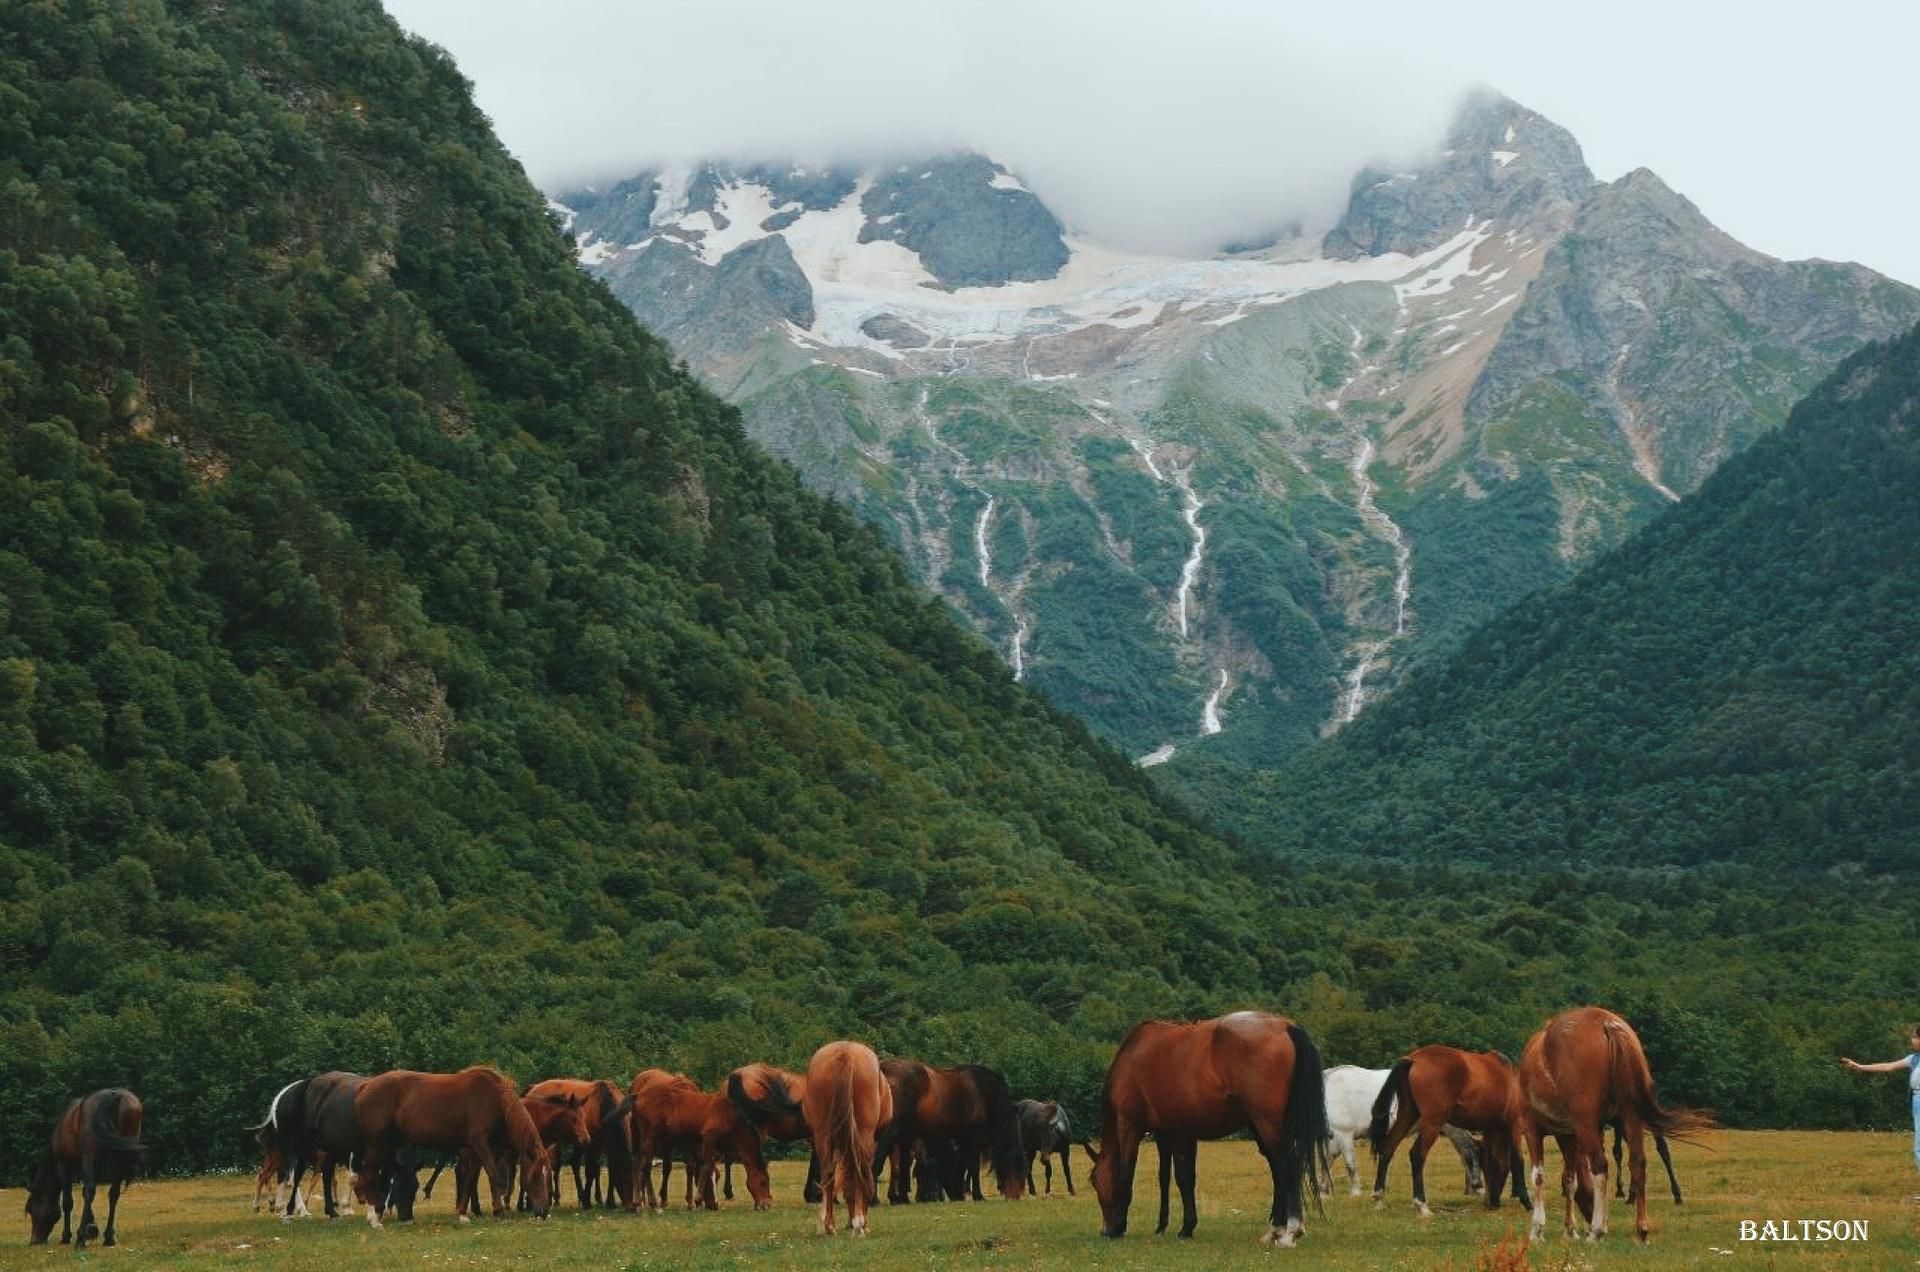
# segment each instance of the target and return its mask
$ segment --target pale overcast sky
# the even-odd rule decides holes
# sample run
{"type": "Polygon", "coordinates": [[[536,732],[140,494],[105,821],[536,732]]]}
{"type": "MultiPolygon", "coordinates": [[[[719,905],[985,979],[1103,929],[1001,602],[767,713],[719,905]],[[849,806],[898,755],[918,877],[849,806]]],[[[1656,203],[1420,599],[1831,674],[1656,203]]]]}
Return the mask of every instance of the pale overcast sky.
{"type": "Polygon", "coordinates": [[[1210,0],[386,0],[402,24],[454,53],[507,144],[546,187],[614,177],[665,161],[712,157],[854,160],[971,145],[1013,166],[1070,224],[1122,245],[1193,251],[1297,217],[1330,220],[1361,162],[1409,157],[1439,137],[1456,94],[1474,82],[1492,86],[1570,129],[1601,180],[1649,166],[1733,236],[1776,256],[1851,259],[1920,285],[1920,167],[1913,160],[1920,2],[1795,4],[1625,0],[1602,6],[1495,0],[1454,7],[1392,0],[1311,4],[1210,0]]]}

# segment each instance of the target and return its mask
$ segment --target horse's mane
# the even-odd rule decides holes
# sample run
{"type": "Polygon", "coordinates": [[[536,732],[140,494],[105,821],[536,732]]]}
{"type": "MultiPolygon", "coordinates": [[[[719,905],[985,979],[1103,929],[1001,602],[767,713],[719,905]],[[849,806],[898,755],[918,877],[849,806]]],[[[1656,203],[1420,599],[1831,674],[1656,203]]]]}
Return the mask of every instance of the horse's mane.
{"type": "Polygon", "coordinates": [[[516,1084],[498,1069],[484,1065],[473,1065],[460,1071],[461,1076],[474,1078],[488,1083],[498,1097],[505,1128],[514,1147],[523,1152],[542,1149],[543,1143],[538,1127],[522,1102],[516,1084]]]}
{"type": "Polygon", "coordinates": [[[50,1196],[58,1187],[58,1173],[52,1147],[50,1143],[41,1151],[32,1181],[28,1189],[23,1213],[33,1216],[35,1200],[50,1196]]]}

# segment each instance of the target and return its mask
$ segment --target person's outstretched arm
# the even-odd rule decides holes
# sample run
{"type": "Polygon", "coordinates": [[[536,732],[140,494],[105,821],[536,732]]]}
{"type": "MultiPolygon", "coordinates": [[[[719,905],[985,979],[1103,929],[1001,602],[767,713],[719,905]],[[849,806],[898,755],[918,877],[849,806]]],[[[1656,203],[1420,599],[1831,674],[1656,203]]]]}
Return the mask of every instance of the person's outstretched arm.
{"type": "Polygon", "coordinates": [[[1862,1064],[1850,1058],[1842,1058],[1842,1065],[1853,1072],[1864,1073],[1876,1073],[1906,1071],[1912,1066],[1908,1058],[1903,1058],[1887,1062],[1862,1064]]]}

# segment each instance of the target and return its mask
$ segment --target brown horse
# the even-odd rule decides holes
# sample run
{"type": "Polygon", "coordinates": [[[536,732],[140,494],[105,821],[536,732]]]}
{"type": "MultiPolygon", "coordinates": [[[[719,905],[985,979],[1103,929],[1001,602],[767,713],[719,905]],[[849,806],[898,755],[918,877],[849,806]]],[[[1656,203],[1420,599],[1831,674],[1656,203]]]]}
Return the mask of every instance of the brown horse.
{"type": "MultiPolygon", "coordinates": [[[[1417,1124],[1419,1135],[1410,1151],[1414,1204],[1421,1217],[1431,1217],[1424,1190],[1424,1163],[1429,1152],[1449,1125],[1485,1136],[1487,1208],[1497,1208],[1507,1172],[1524,1160],[1527,1122],[1526,1106],[1512,1062],[1499,1052],[1468,1052],[1440,1044],[1417,1049],[1395,1063],[1373,1105],[1368,1137],[1377,1160],[1374,1200],[1382,1200],[1392,1154],[1417,1124]]],[[[1515,1195],[1523,1206],[1531,1205],[1516,1172],[1515,1195]]]]}
{"type": "MultiPolygon", "coordinates": [[[[553,1095],[537,1096],[529,1094],[520,1101],[535,1125],[546,1151],[547,1168],[557,1180],[557,1167],[562,1149],[582,1147],[590,1141],[592,1134],[580,1095],[553,1095]]],[[[456,1160],[456,1187],[465,1193],[469,1209],[478,1210],[479,1161],[471,1149],[461,1149],[456,1160]]],[[[517,1176],[520,1187],[517,1206],[521,1211],[532,1208],[528,1178],[510,1161],[505,1163],[506,1191],[511,1192],[517,1176]]],[[[428,1196],[443,1167],[437,1165],[424,1191],[428,1196]]]]}
{"type": "Polygon", "coordinates": [[[132,1180],[140,1162],[143,1111],[139,1099],[127,1090],[109,1087],[74,1101],[55,1124],[29,1190],[25,1210],[30,1219],[30,1244],[46,1244],[55,1218],[62,1219],[61,1244],[73,1243],[80,1250],[96,1235],[101,1235],[103,1247],[116,1245],[117,1202],[123,1187],[132,1180]],[[97,1183],[103,1176],[109,1183],[109,1213],[103,1234],[95,1222],[93,1203],[97,1183]],[[83,1208],[77,1241],[72,1230],[72,1185],[77,1177],[81,1183],[83,1208]]]}
{"type": "Polygon", "coordinates": [[[1171,1165],[1182,1196],[1184,1219],[1179,1236],[1189,1237],[1196,1224],[1194,1177],[1197,1143],[1250,1129],[1271,1171],[1273,1199],[1263,1245],[1291,1246],[1303,1234],[1304,1198],[1310,1188],[1317,1206],[1328,1131],[1320,1054],[1303,1027],[1282,1017],[1247,1010],[1197,1023],[1149,1021],[1135,1027],[1121,1044],[1107,1075],[1102,1102],[1102,1149],[1082,1142],[1093,1162],[1093,1181],[1103,1214],[1103,1236],[1124,1236],[1141,1139],[1152,1132],[1171,1165]]]}
{"type": "MultiPolygon", "coordinates": [[[[763,1063],[753,1063],[736,1069],[729,1075],[726,1085],[727,1094],[746,1121],[758,1129],[763,1141],[811,1143],[811,1131],[805,1121],[802,1109],[806,1085],[806,1076],[763,1063]]],[[[810,1156],[802,1197],[808,1204],[819,1201],[818,1162],[810,1156]]]]}
{"type": "Polygon", "coordinates": [[[583,1211],[593,1208],[597,1195],[608,1210],[615,1206],[617,1193],[622,1204],[631,1185],[632,1161],[630,1106],[615,1085],[609,1081],[556,1078],[534,1084],[526,1094],[534,1098],[558,1095],[581,1098],[591,1133],[587,1144],[575,1150],[571,1162],[578,1203],[583,1211]],[[600,1188],[600,1171],[603,1160],[607,1166],[609,1186],[603,1194],[600,1188]]]}
{"type": "Polygon", "coordinates": [[[1641,1243],[1648,1241],[1644,1133],[1650,1130],[1663,1137],[1687,1142],[1690,1136],[1715,1125],[1710,1115],[1690,1110],[1662,1108],[1655,1096],[1653,1079],[1641,1043],[1626,1020],[1602,1007],[1583,1007],[1552,1017],[1528,1040],[1520,1061],[1519,1082],[1530,1112],[1527,1142],[1533,1189],[1532,1239],[1538,1240],[1545,1226],[1543,1134],[1552,1133],[1562,1152],[1566,1237],[1575,1235],[1575,1203],[1588,1223],[1588,1239],[1596,1241],[1607,1233],[1607,1165],[1603,1139],[1605,1127],[1617,1120],[1624,1130],[1628,1147],[1630,1196],[1635,1206],[1635,1237],[1641,1243]]]}
{"type": "Polygon", "coordinates": [[[970,1186],[972,1198],[981,1199],[978,1175],[980,1158],[987,1156],[1003,1196],[1016,1201],[1025,1194],[1026,1160],[1022,1145],[1018,1111],[1006,1081],[996,1071],[974,1064],[941,1069],[912,1059],[889,1058],[881,1066],[893,1094],[894,1132],[888,1200],[895,1205],[910,1200],[913,1144],[920,1139],[943,1150],[935,1154],[957,1158],[956,1168],[945,1182],[951,1199],[959,1200],[962,1189],[970,1186]]]}
{"type": "MultiPolygon", "coordinates": [[[[450,1074],[393,1071],[365,1080],[355,1099],[355,1114],[365,1149],[357,1182],[368,1207],[370,1224],[378,1228],[398,1152],[402,1145],[453,1151],[469,1148],[490,1177],[494,1216],[507,1212],[505,1157],[511,1152],[529,1181],[535,1215],[545,1219],[551,1206],[552,1174],[546,1149],[512,1082],[492,1067],[475,1066],[450,1074]]],[[[468,1220],[467,1196],[456,1194],[456,1209],[462,1222],[468,1220]]]]}
{"type": "Polygon", "coordinates": [[[833,1234],[836,1194],[846,1195],[849,1231],[856,1235],[866,1235],[868,1208],[878,1200],[873,1168],[877,1156],[888,1148],[886,1138],[895,1122],[892,1091],[881,1072],[879,1060],[871,1049],[857,1042],[835,1040],[818,1049],[808,1064],[802,1109],[805,1122],[812,1129],[814,1157],[818,1164],[821,1189],[819,1228],[821,1235],[833,1234]]]}
{"type": "Polygon", "coordinates": [[[692,1210],[696,1186],[704,1209],[718,1209],[713,1179],[718,1163],[729,1154],[742,1164],[756,1211],[771,1208],[770,1184],[759,1132],[725,1093],[707,1093],[685,1076],[651,1068],[636,1075],[631,1089],[633,1138],[635,1144],[634,1203],[652,1209],[663,1208],[673,1151],[680,1150],[688,1171],[687,1206],[692,1210]],[[660,1188],[656,1196],[649,1170],[656,1155],[665,1159],[660,1188]]]}

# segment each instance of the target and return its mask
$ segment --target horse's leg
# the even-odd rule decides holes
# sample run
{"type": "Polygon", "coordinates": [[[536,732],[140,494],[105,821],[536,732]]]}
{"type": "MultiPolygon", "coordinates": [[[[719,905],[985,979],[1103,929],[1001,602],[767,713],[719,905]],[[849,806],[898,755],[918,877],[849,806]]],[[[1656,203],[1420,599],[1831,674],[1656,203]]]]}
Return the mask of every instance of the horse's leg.
{"type": "Polygon", "coordinates": [[[1422,1119],[1418,1132],[1409,1151],[1409,1160],[1413,1186],[1413,1199],[1416,1210],[1422,1218],[1432,1218],[1432,1212],[1426,1200],[1424,1186],[1424,1167],[1428,1154],[1439,1136],[1439,1130],[1422,1119]]]}
{"type": "Polygon", "coordinates": [[[1628,1145],[1628,1165],[1631,1177],[1629,1193],[1634,1205],[1636,1242],[1644,1245],[1650,1240],[1650,1229],[1647,1216],[1646,1161],[1643,1126],[1636,1115],[1628,1113],[1626,1131],[1628,1145]]]}
{"type": "Polygon", "coordinates": [[[123,1184],[121,1176],[117,1172],[109,1184],[109,1214],[102,1237],[102,1247],[113,1247],[116,1243],[116,1229],[117,1205],[123,1184]]]}
{"type": "Polygon", "coordinates": [[[1583,1193],[1591,1193],[1588,1237],[1590,1241],[1598,1241],[1606,1235],[1608,1224],[1608,1165],[1604,1132],[1604,1127],[1594,1126],[1589,1133],[1580,1136],[1580,1150],[1585,1172],[1580,1181],[1583,1193]]]}
{"type": "Polygon", "coordinates": [[[1378,1152],[1373,1199],[1377,1205],[1382,1202],[1391,1159],[1400,1144],[1412,1130],[1419,1115],[1411,1098],[1397,1101],[1394,1121],[1389,1130],[1383,1145],[1378,1152]]]}
{"type": "Polygon", "coordinates": [[[1195,1189],[1196,1175],[1197,1141],[1185,1140],[1178,1145],[1178,1153],[1174,1160],[1174,1173],[1181,1197],[1183,1213],[1183,1224],[1177,1235],[1181,1239],[1190,1238],[1197,1224],[1197,1215],[1195,1189]]]}
{"type": "Polygon", "coordinates": [[[1169,1221],[1169,1205],[1171,1192],[1172,1152],[1164,1139],[1156,1135],[1155,1141],[1159,1159],[1158,1170],[1159,1205],[1155,1235],[1165,1234],[1169,1221]]]}
{"type": "Polygon", "coordinates": [[[820,1161],[817,1155],[810,1151],[809,1155],[806,1178],[803,1187],[803,1201],[810,1204],[819,1202],[821,1196],[820,1161]]]}
{"type": "Polygon", "coordinates": [[[1573,1135],[1556,1133],[1554,1137],[1562,1158],[1561,1184],[1564,1204],[1564,1221],[1563,1236],[1570,1241],[1576,1236],[1575,1218],[1576,1180],[1578,1169],[1578,1150],[1573,1135]]]}
{"type": "Polygon", "coordinates": [[[1059,1153],[1061,1160],[1061,1169],[1069,1197],[1075,1196],[1073,1181],[1071,1177],[1071,1143],[1069,1142],[1063,1145],[1059,1153]]]}
{"type": "Polygon", "coordinates": [[[73,1238],[72,1223],[73,1196],[72,1191],[73,1182],[71,1171],[63,1164],[59,1169],[61,1190],[62,1220],[62,1234],[60,1245],[71,1244],[73,1238]]]}
{"type": "Polygon", "coordinates": [[[1614,1198],[1623,1200],[1626,1196],[1625,1187],[1625,1176],[1621,1169],[1624,1143],[1624,1135],[1622,1121],[1616,1121],[1612,1128],[1614,1133],[1612,1153],[1614,1166],[1615,1188],[1614,1198]]]}
{"type": "Polygon", "coordinates": [[[818,1228],[821,1236],[831,1236],[834,1232],[834,1214],[839,1164],[830,1146],[816,1141],[815,1161],[819,1164],[819,1177],[820,1197],[818,1215],[818,1228]]]}
{"type": "MultiPolygon", "coordinates": [[[[889,1179],[888,1192],[889,1204],[911,1204],[912,1136],[902,1135],[896,1138],[888,1164],[889,1179]]],[[[823,1176],[822,1183],[824,1188],[825,1181],[823,1176]]]]}
{"type": "MultiPolygon", "coordinates": [[[[1045,1182],[1044,1196],[1050,1199],[1053,1174],[1052,1159],[1052,1153],[1043,1150],[1039,1155],[1045,1182]]],[[[1032,1158],[1030,1155],[1027,1173],[1027,1187],[1029,1191],[1033,1190],[1032,1158]]]]}
{"type": "Polygon", "coordinates": [[[1272,1190],[1272,1201],[1267,1229],[1260,1238],[1261,1246],[1291,1248],[1303,1234],[1304,1199],[1301,1195],[1302,1183],[1298,1176],[1283,1169],[1282,1134],[1282,1115],[1256,1119],[1250,1127],[1257,1145],[1269,1168],[1272,1190]]]}
{"type": "Polygon", "coordinates": [[[75,1244],[75,1250],[83,1249],[88,1240],[99,1234],[93,1211],[93,1200],[96,1189],[96,1164],[94,1152],[90,1149],[83,1153],[81,1165],[82,1211],[81,1223],[75,1244]]]}
{"type": "Polygon", "coordinates": [[[1521,1126],[1515,1130],[1516,1139],[1524,1142],[1526,1150],[1525,1157],[1514,1164],[1516,1173],[1523,1169],[1528,1172],[1532,1203],[1529,1242],[1538,1242],[1543,1234],[1546,1218],[1545,1200],[1544,1135],[1530,1116],[1524,1118],[1521,1126]]]}
{"type": "Polygon", "coordinates": [[[1656,1129],[1652,1134],[1656,1149],[1665,1169],[1674,1203],[1677,1207],[1684,1204],[1681,1190],[1674,1169],[1666,1137],[1656,1129]]]}
{"type": "Polygon", "coordinates": [[[724,1164],[723,1192],[723,1198],[730,1201],[734,1199],[734,1192],[732,1177],[734,1162],[729,1158],[724,1164]]]}
{"type": "MultiPolygon", "coordinates": [[[[1337,1131],[1330,1136],[1330,1158],[1337,1157],[1342,1161],[1348,1173],[1350,1196],[1360,1196],[1362,1191],[1357,1168],[1358,1164],[1353,1135],[1344,1131],[1337,1131]]],[[[1327,1185],[1329,1193],[1332,1187],[1331,1166],[1329,1161],[1327,1185]]]]}

